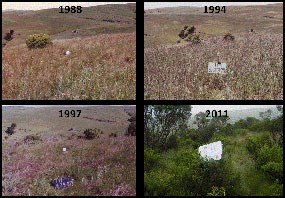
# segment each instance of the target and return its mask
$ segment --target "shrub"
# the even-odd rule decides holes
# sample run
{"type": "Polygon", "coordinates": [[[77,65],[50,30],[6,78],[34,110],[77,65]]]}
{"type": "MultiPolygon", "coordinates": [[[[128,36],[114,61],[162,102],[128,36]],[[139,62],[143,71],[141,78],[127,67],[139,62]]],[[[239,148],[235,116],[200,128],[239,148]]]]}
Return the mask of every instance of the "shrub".
{"type": "Polygon", "coordinates": [[[237,129],[235,130],[234,131],[234,135],[239,135],[244,136],[250,131],[247,129],[237,129]]]}
{"type": "Polygon", "coordinates": [[[201,43],[201,40],[199,35],[189,35],[186,40],[188,42],[190,42],[194,44],[198,44],[201,43]]]}
{"type": "Polygon", "coordinates": [[[34,48],[44,48],[48,45],[51,45],[52,43],[50,36],[46,34],[40,33],[42,34],[35,34],[30,36],[26,41],[27,46],[29,49],[34,48]]]}
{"type": "Polygon", "coordinates": [[[227,124],[227,125],[220,129],[220,133],[223,134],[228,135],[226,136],[230,136],[233,135],[234,129],[233,125],[231,124],[227,124]]]}
{"type": "Polygon", "coordinates": [[[207,196],[226,196],[225,189],[224,187],[219,187],[213,186],[212,188],[212,192],[211,193],[207,193],[207,196]]]}
{"type": "Polygon", "coordinates": [[[108,137],[117,137],[117,133],[112,133],[108,135],[110,136],[108,137]]]}
{"type": "Polygon", "coordinates": [[[181,30],[179,34],[177,35],[182,39],[184,39],[188,36],[185,34],[185,30],[181,30]]]}
{"type": "Polygon", "coordinates": [[[136,121],[134,121],[130,123],[128,128],[125,134],[127,136],[136,136],[136,121]]]}
{"type": "Polygon", "coordinates": [[[40,138],[41,137],[33,134],[32,135],[28,135],[24,138],[24,142],[29,144],[33,144],[42,142],[42,139],[40,138]]]}
{"type": "Polygon", "coordinates": [[[277,182],[273,182],[275,183],[269,186],[270,191],[269,189],[269,192],[271,192],[271,196],[282,196],[283,194],[283,184],[278,184],[277,182]]]}
{"type": "Polygon", "coordinates": [[[278,162],[282,162],[282,148],[281,148],[276,144],[275,144],[270,147],[267,145],[265,145],[259,149],[257,155],[258,153],[258,163],[260,164],[264,164],[270,161],[278,162]]]}
{"type": "Polygon", "coordinates": [[[144,151],[144,170],[147,171],[148,171],[154,167],[159,164],[160,155],[155,151],[154,150],[149,148],[145,148],[144,151]]]}
{"type": "Polygon", "coordinates": [[[14,129],[16,128],[16,123],[12,123],[10,128],[9,126],[5,132],[9,135],[11,135],[15,133],[14,129]]]}
{"type": "Polygon", "coordinates": [[[13,128],[15,128],[17,126],[16,123],[12,123],[11,126],[13,128]]]}
{"type": "Polygon", "coordinates": [[[263,135],[252,137],[248,137],[246,140],[246,147],[249,152],[256,158],[257,156],[257,152],[260,148],[266,144],[269,145],[270,143],[269,135],[267,134],[261,134],[263,135]]]}
{"type": "Polygon", "coordinates": [[[276,178],[278,182],[281,182],[283,179],[283,163],[273,162],[269,162],[265,164],[266,165],[261,166],[261,170],[265,172],[269,175],[272,180],[276,180],[276,178]]]}
{"type": "Polygon", "coordinates": [[[175,161],[177,165],[188,166],[190,166],[192,164],[198,164],[200,161],[200,157],[197,151],[193,149],[182,149],[178,151],[177,150],[176,156],[175,154],[174,161],[175,161]]]}
{"type": "Polygon", "coordinates": [[[169,195],[170,189],[171,191],[171,186],[170,184],[174,176],[166,172],[160,171],[162,170],[156,170],[158,171],[153,171],[149,173],[144,173],[144,195],[147,196],[164,196],[169,195]]]}
{"type": "Polygon", "coordinates": [[[99,138],[99,131],[101,130],[95,129],[87,129],[83,132],[85,136],[85,138],[91,140],[89,139],[99,138]]]}
{"type": "Polygon", "coordinates": [[[233,41],[235,38],[232,34],[228,33],[224,36],[224,40],[226,40],[233,41]]]}
{"type": "Polygon", "coordinates": [[[273,180],[277,179],[280,181],[282,181],[283,177],[283,152],[281,147],[280,147],[276,144],[274,144],[274,145],[270,147],[267,145],[265,145],[258,150],[257,153],[257,162],[261,167],[262,170],[268,174],[273,180]]]}
{"type": "Polygon", "coordinates": [[[173,134],[174,135],[170,135],[167,141],[165,146],[167,150],[168,149],[174,149],[178,147],[178,143],[177,136],[173,134]]]}

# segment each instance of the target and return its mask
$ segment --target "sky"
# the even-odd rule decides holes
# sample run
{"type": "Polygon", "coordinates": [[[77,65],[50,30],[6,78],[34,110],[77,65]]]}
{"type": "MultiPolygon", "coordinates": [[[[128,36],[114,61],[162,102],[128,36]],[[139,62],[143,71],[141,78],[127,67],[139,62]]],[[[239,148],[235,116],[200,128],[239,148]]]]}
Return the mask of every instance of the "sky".
{"type": "Polygon", "coordinates": [[[189,6],[196,7],[213,6],[221,6],[240,5],[263,5],[277,3],[283,3],[281,2],[145,2],[144,5],[145,10],[150,9],[160,8],[165,7],[170,7],[189,6]]]}
{"type": "Polygon", "coordinates": [[[68,6],[66,5],[73,6],[78,6],[87,7],[99,5],[110,4],[116,4],[135,3],[133,2],[2,2],[2,10],[11,10],[9,9],[16,10],[38,10],[52,8],[57,8],[60,6],[68,6]]]}
{"type": "Polygon", "coordinates": [[[277,106],[275,105],[191,105],[192,107],[192,111],[191,109],[192,114],[196,114],[202,111],[203,112],[205,112],[207,110],[222,110],[222,113],[224,110],[228,110],[228,112],[232,110],[241,110],[248,109],[263,108],[268,109],[273,107],[274,108],[277,106]]]}

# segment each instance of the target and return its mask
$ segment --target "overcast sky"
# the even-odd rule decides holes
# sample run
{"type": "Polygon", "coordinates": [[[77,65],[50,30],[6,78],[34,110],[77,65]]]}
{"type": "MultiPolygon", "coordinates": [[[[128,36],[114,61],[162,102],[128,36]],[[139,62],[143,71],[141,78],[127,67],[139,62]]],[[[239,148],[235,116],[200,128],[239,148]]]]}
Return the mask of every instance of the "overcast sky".
{"type": "Polygon", "coordinates": [[[228,112],[232,110],[241,110],[248,109],[263,108],[267,109],[271,108],[275,108],[277,106],[275,105],[191,105],[192,107],[191,113],[196,114],[202,111],[203,112],[205,112],[207,110],[220,110],[225,111],[223,110],[228,110],[228,112]]]}
{"type": "Polygon", "coordinates": [[[9,9],[16,10],[38,10],[50,8],[57,8],[60,6],[79,6],[86,7],[99,5],[110,4],[117,4],[134,3],[132,2],[2,2],[2,10],[11,10],[9,9]]]}
{"type": "Polygon", "coordinates": [[[167,7],[171,7],[188,6],[196,7],[213,6],[227,6],[234,5],[232,6],[243,5],[263,5],[277,3],[283,3],[281,2],[145,2],[144,4],[144,8],[146,9],[150,9],[167,7]]]}

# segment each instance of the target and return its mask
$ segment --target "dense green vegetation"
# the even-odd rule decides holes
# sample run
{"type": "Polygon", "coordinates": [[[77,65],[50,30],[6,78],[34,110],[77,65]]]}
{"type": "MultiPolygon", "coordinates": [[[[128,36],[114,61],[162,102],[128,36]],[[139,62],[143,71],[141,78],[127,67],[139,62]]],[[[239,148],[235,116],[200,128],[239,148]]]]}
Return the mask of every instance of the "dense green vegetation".
{"type": "Polygon", "coordinates": [[[283,150],[282,146],[283,142],[283,106],[277,106],[279,113],[279,117],[271,118],[271,109],[260,114],[261,119],[251,117],[247,117],[232,124],[227,123],[230,118],[223,117],[207,118],[205,113],[201,112],[195,115],[195,121],[199,128],[194,129],[186,125],[187,121],[191,115],[191,106],[158,105],[154,106],[147,104],[144,108],[144,193],[147,197],[155,195],[164,196],[168,195],[173,196],[181,195],[194,196],[234,196],[238,195],[251,196],[278,196],[283,195],[283,150]],[[223,142],[223,152],[222,159],[217,161],[212,160],[208,161],[202,159],[198,153],[198,147],[219,140],[223,142]]]}

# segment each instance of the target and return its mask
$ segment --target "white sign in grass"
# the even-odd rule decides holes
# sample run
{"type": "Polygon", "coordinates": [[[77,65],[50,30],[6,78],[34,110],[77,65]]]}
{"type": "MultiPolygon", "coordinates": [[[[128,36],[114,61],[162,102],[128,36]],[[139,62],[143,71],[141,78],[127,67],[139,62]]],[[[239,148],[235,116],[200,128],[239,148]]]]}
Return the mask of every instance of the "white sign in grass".
{"type": "Polygon", "coordinates": [[[208,65],[208,73],[220,73],[225,74],[226,72],[226,63],[225,63],[209,62],[208,65]]]}
{"type": "Polygon", "coordinates": [[[222,157],[222,143],[221,141],[217,141],[206,145],[200,146],[198,150],[200,155],[205,159],[208,160],[212,160],[210,159],[216,160],[220,160],[222,157]]]}

